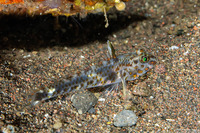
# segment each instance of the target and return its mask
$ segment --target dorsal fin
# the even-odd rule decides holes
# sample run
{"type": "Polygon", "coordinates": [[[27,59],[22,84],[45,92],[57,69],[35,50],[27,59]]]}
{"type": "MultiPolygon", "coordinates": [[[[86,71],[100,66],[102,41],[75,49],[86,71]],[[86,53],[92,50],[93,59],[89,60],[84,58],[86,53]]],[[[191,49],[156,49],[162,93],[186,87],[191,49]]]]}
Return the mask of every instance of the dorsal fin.
{"type": "Polygon", "coordinates": [[[111,42],[108,40],[107,42],[108,48],[108,52],[110,56],[111,59],[113,59],[117,58],[115,52],[115,50],[111,42]]]}

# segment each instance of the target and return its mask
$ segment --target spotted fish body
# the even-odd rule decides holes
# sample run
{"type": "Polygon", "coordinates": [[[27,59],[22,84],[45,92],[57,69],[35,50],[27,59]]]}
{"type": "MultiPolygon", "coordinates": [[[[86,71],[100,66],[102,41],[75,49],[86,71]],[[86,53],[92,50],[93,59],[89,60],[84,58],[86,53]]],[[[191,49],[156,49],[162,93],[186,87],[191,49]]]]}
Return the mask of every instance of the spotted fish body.
{"type": "Polygon", "coordinates": [[[94,65],[91,70],[84,72],[83,72],[79,75],[74,76],[74,77],[67,81],[63,81],[49,88],[42,88],[32,94],[31,98],[29,100],[31,101],[31,105],[36,105],[42,101],[55,97],[59,95],[65,94],[75,90],[104,86],[109,85],[120,83],[122,82],[123,86],[123,89],[126,89],[126,81],[131,81],[136,79],[140,76],[144,74],[148,71],[153,68],[153,67],[156,63],[156,60],[154,56],[147,54],[144,50],[140,49],[136,50],[136,52],[135,53],[131,53],[118,56],[115,55],[115,51],[111,43],[108,40],[108,50],[111,59],[108,61],[104,61],[102,67],[96,68],[94,65]]]}

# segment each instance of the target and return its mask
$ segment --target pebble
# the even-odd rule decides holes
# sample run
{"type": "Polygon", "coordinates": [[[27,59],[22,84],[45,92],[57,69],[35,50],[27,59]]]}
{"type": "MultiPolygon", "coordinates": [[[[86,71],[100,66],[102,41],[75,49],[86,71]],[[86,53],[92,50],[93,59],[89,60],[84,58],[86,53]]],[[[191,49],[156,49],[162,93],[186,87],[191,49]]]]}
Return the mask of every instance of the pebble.
{"type": "Polygon", "coordinates": [[[114,125],[118,127],[131,126],[136,124],[138,116],[137,118],[136,114],[132,111],[130,110],[124,110],[122,111],[115,116],[114,119],[114,125]]]}
{"type": "Polygon", "coordinates": [[[60,129],[62,126],[62,122],[59,120],[57,120],[53,126],[54,129],[60,129]]]}
{"type": "Polygon", "coordinates": [[[11,125],[8,125],[6,129],[5,127],[3,130],[3,133],[15,133],[15,127],[11,125]]]}
{"type": "Polygon", "coordinates": [[[98,101],[105,102],[105,98],[99,98],[98,101]]]}
{"type": "Polygon", "coordinates": [[[166,80],[169,81],[171,80],[171,77],[170,76],[166,76],[166,80]]]}
{"type": "MultiPolygon", "coordinates": [[[[74,107],[77,109],[79,114],[82,114],[87,112],[88,111],[97,103],[98,99],[96,98],[94,94],[88,91],[84,92],[80,92],[75,94],[71,97],[71,101],[74,107]]],[[[92,111],[89,112],[92,113],[90,112],[95,112],[94,110],[92,111]]]]}
{"type": "Polygon", "coordinates": [[[177,46],[172,46],[168,49],[170,50],[179,49],[179,47],[177,46]]]}

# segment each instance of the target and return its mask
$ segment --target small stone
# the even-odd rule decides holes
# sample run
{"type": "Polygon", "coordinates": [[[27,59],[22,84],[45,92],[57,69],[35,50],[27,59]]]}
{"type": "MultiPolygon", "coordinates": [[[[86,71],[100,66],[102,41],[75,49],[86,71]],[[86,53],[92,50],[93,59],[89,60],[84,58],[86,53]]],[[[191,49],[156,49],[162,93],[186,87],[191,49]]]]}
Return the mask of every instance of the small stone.
{"type": "Polygon", "coordinates": [[[92,93],[88,91],[84,92],[80,92],[76,94],[74,94],[71,98],[72,103],[75,108],[77,109],[79,114],[81,114],[85,113],[89,110],[96,104],[98,100],[93,93],[92,93]]]}
{"type": "Polygon", "coordinates": [[[160,127],[160,125],[156,123],[155,125],[156,127],[160,127]]]}
{"type": "Polygon", "coordinates": [[[5,128],[4,127],[3,132],[8,133],[15,133],[15,127],[11,125],[8,125],[7,128],[5,128]]]}
{"type": "Polygon", "coordinates": [[[62,126],[62,124],[60,120],[57,120],[53,126],[54,129],[60,129],[62,126]]]}
{"type": "Polygon", "coordinates": [[[179,47],[174,45],[175,46],[172,46],[168,49],[170,50],[174,50],[179,49],[179,47]]]}
{"type": "Polygon", "coordinates": [[[137,121],[137,117],[135,113],[133,111],[129,110],[124,110],[122,111],[115,116],[114,119],[114,125],[118,127],[130,126],[135,125],[137,121]]]}
{"type": "Polygon", "coordinates": [[[105,98],[99,98],[98,101],[105,102],[105,98]]]}
{"type": "Polygon", "coordinates": [[[153,99],[155,97],[151,96],[150,95],[149,99],[153,99]]]}
{"type": "Polygon", "coordinates": [[[32,54],[36,55],[38,52],[36,51],[32,51],[32,54]]]}
{"type": "Polygon", "coordinates": [[[171,80],[171,77],[170,76],[166,76],[166,80],[169,81],[171,80]]]}
{"type": "Polygon", "coordinates": [[[83,125],[79,123],[78,122],[78,126],[81,127],[83,125]]]}

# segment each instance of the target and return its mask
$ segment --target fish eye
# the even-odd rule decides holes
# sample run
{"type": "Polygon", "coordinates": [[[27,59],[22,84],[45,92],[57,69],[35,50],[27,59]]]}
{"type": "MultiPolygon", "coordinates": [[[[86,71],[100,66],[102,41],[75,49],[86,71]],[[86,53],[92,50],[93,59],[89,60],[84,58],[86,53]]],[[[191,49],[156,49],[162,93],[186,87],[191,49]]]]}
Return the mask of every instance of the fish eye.
{"type": "Polygon", "coordinates": [[[148,60],[147,56],[142,56],[141,58],[141,62],[147,62],[148,60]]]}
{"type": "Polygon", "coordinates": [[[143,60],[144,62],[148,60],[147,59],[146,57],[143,57],[143,60]]]}

